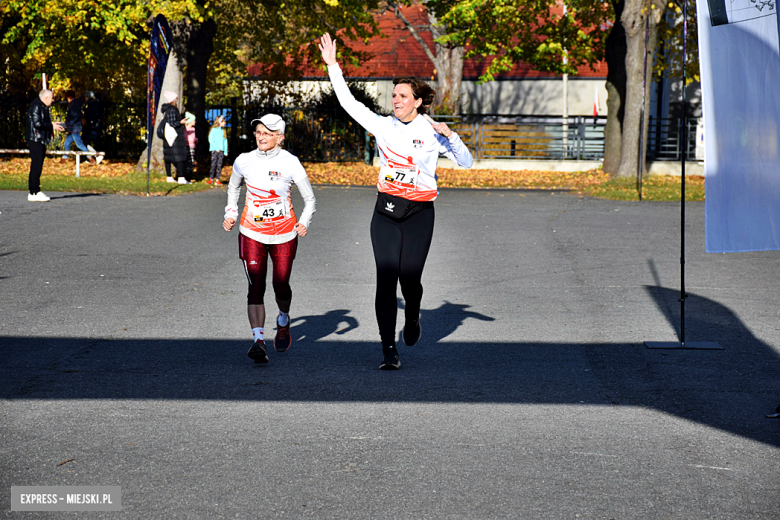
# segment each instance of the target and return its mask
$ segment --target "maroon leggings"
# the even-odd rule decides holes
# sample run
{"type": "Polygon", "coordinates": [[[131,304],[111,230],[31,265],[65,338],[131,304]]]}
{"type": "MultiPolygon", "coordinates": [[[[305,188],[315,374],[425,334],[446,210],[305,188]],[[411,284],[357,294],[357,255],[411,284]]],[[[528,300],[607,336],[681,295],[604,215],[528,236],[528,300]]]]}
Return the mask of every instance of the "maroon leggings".
{"type": "Polygon", "coordinates": [[[247,305],[263,305],[266,286],[266,277],[269,254],[272,261],[272,284],[277,300],[288,301],[293,297],[289,282],[293,263],[296,254],[298,241],[297,237],[283,244],[264,244],[238,233],[239,245],[239,258],[243,260],[249,284],[247,298],[247,305]]]}

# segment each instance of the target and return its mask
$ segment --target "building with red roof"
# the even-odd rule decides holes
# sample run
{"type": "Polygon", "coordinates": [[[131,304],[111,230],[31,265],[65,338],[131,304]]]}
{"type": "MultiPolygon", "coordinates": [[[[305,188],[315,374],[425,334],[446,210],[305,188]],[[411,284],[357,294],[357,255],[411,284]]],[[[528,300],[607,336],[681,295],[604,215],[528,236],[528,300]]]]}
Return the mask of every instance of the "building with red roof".
{"type": "MultiPolygon", "coordinates": [[[[563,96],[564,84],[562,76],[534,70],[526,63],[516,64],[512,69],[497,76],[494,81],[479,85],[478,80],[490,62],[490,58],[472,58],[465,60],[461,90],[461,113],[466,114],[500,114],[559,115],[563,113],[563,96]]],[[[368,43],[350,42],[352,49],[369,53],[373,56],[358,67],[342,66],[347,80],[364,82],[368,90],[377,94],[380,105],[390,110],[393,77],[406,76],[435,79],[437,71],[419,43],[392,12],[384,11],[375,16],[382,36],[371,38],[368,43]]],[[[577,75],[568,77],[568,111],[570,115],[594,116],[594,102],[600,115],[606,115],[606,94],[605,83],[607,72],[606,62],[599,62],[592,68],[586,66],[580,67],[577,75]]],[[[301,85],[304,90],[315,91],[322,88],[321,81],[327,81],[327,75],[320,67],[306,67],[301,85]]],[[[403,15],[418,28],[428,22],[424,7],[417,5],[403,7],[403,15]]],[[[248,66],[249,82],[263,80],[261,64],[248,66]]],[[[434,50],[433,37],[429,31],[420,31],[420,35],[430,49],[434,50]]]]}

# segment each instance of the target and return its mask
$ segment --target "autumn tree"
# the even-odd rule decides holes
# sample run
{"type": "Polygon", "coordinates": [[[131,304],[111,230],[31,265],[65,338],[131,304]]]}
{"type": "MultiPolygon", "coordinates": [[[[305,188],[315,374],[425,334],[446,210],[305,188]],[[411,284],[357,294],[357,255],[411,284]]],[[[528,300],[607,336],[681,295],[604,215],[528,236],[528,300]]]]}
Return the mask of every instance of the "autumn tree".
{"type": "Polygon", "coordinates": [[[0,5],[0,13],[3,23],[2,45],[7,49],[16,49],[15,59],[32,74],[48,73],[51,86],[58,90],[77,88],[101,91],[116,99],[145,97],[146,78],[144,66],[149,46],[147,20],[152,14],[162,13],[173,20],[197,9],[191,0],[142,2],[135,0],[108,1],[104,0],[59,0],[55,2],[40,0],[5,0],[0,5]]]}
{"type": "Polygon", "coordinates": [[[376,27],[369,10],[377,7],[377,3],[352,0],[302,0],[281,6],[274,0],[168,0],[117,0],[62,0],[55,2],[40,0],[4,0],[0,7],[3,30],[1,46],[10,53],[5,65],[19,63],[31,74],[43,72],[50,73],[50,85],[61,91],[72,87],[101,91],[116,99],[129,98],[137,100],[146,98],[146,62],[148,54],[150,21],[158,14],[164,14],[172,27],[174,60],[181,65],[170,70],[182,75],[187,109],[195,114],[200,123],[197,129],[200,145],[207,146],[204,112],[210,80],[214,80],[216,89],[222,93],[239,94],[246,67],[252,60],[266,63],[278,77],[292,77],[304,62],[307,54],[314,54],[309,43],[324,32],[341,29],[343,56],[350,62],[362,58],[350,49],[349,40],[365,39],[375,34],[376,27]]]}
{"type": "MultiPolygon", "coordinates": [[[[591,63],[599,59],[606,59],[609,69],[607,81],[608,99],[608,117],[605,132],[604,171],[619,176],[634,176],[645,163],[638,158],[644,158],[645,150],[639,151],[640,120],[642,112],[644,87],[644,113],[649,110],[649,90],[657,42],[658,26],[667,8],[666,0],[616,0],[597,2],[589,0],[566,0],[566,16],[560,14],[561,1],[533,0],[465,0],[458,3],[443,19],[457,30],[441,40],[468,44],[470,49],[466,56],[491,56],[492,60],[482,80],[490,80],[497,73],[509,69],[514,63],[525,62],[538,70],[574,74],[577,66],[591,63]]],[[[649,118],[645,118],[643,132],[646,136],[649,118]]]]}
{"type": "Polygon", "coordinates": [[[622,131],[625,109],[626,85],[627,81],[625,60],[627,49],[625,31],[621,19],[625,4],[625,0],[612,0],[615,17],[610,33],[606,40],[605,53],[605,58],[608,68],[607,80],[605,86],[608,94],[607,101],[607,120],[604,131],[605,141],[605,147],[602,167],[605,172],[616,172],[620,164],[622,141],[622,131]]]}
{"type": "Polygon", "coordinates": [[[684,63],[687,82],[700,82],[698,41],[697,8],[695,0],[687,0],[687,31],[684,47],[683,42],[684,33],[683,14],[684,0],[671,0],[666,12],[658,26],[658,43],[655,54],[654,73],[656,79],[660,77],[682,78],[684,63]],[[683,49],[687,49],[687,55],[683,56],[683,49]]]}
{"type": "Polygon", "coordinates": [[[587,0],[567,0],[565,13],[561,0],[460,0],[441,19],[452,28],[449,34],[440,38],[441,42],[469,46],[465,57],[490,57],[490,62],[480,81],[491,81],[499,73],[510,70],[514,64],[525,62],[537,70],[558,73],[577,74],[580,66],[594,64],[604,57],[606,30],[605,23],[612,14],[609,4],[587,0]]]}
{"type": "Polygon", "coordinates": [[[231,94],[241,94],[243,87],[240,83],[246,75],[246,67],[252,63],[263,63],[269,78],[289,80],[300,76],[307,63],[316,62],[316,45],[309,44],[325,32],[339,30],[344,43],[341,54],[349,62],[356,62],[366,57],[350,48],[349,41],[365,40],[376,34],[376,25],[370,12],[378,3],[352,0],[301,0],[280,6],[276,0],[218,0],[214,3],[196,0],[202,11],[210,16],[200,20],[185,18],[172,24],[177,50],[185,57],[187,109],[197,117],[198,155],[206,155],[208,126],[203,116],[208,92],[213,91],[212,100],[224,100],[231,94]]]}
{"type": "Polygon", "coordinates": [[[621,177],[632,177],[645,170],[645,152],[647,139],[644,140],[643,149],[639,151],[640,131],[647,136],[649,118],[645,117],[643,128],[640,129],[641,114],[649,111],[650,96],[646,94],[649,90],[652,74],[645,71],[651,72],[657,39],[657,27],[667,6],[666,0],[626,0],[620,20],[625,32],[626,52],[625,58],[626,92],[623,104],[623,118],[619,165],[617,171],[612,169],[613,157],[606,163],[605,172],[621,177]]]}
{"type": "Polygon", "coordinates": [[[460,94],[462,79],[465,48],[461,42],[447,38],[451,30],[449,23],[444,18],[448,12],[458,4],[457,0],[390,0],[385,2],[384,8],[395,15],[418,43],[435,68],[437,99],[436,97],[434,111],[446,114],[459,114],[460,102],[460,94]],[[425,11],[426,22],[417,25],[404,14],[402,7],[412,5],[421,6],[425,11]],[[429,31],[434,41],[433,48],[429,47],[422,37],[421,32],[429,31]]]}

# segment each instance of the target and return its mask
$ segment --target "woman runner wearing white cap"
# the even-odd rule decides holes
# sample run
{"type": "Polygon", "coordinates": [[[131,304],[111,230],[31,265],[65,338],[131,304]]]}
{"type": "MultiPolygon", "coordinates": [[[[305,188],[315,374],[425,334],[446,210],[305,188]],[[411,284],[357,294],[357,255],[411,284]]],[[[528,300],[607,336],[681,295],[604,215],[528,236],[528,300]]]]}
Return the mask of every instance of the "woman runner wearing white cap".
{"type": "Polygon", "coordinates": [[[289,313],[292,296],[289,280],[298,242],[298,236],[305,237],[316,205],[315,197],[306,173],[298,158],[279,147],[284,139],[285,122],[279,115],[268,114],[251,122],[258,149],[240,155],[235,161],[228,189],[228,203],[225,209],[223,228],[230,232],[239,218],[238,205],[241,185],[246,184],[245,207],[240,217],[239,236],[239,257],[243,261],[249,285],[247,299],[247,311],[254,341],[247,355],[257,363],[268,363],[268,359],[263,337],[265,317],[264,294],[266,286],[267,263],[269,255],[273,265],[272,283],[280,313],[276,320],[277,332],[274,341],[275,351],[284,352],[292,345],[289,313]],[[294,182],[306,203],[300,217],[296,216],[290,197],[290,189],[294,182]]]}
{"type": "Polygon", "coordinates": [[[356,100],[351,94],[336,60],[336,45],[328,33],[321,37],[319,46],[334,90],[342,107],[363,127],[375,136],[381,165],[377,187],[379,192],[371,224],[371,234],[377,273],[375,307],[383,351],[383,360],[379,369],[398,369],[400,364],[395,337],[397,310],[397,288],[399,281],[405,301],[405,324],[402,335],[406,346],[415,345],[421,334],[419,316],[422,293],[421,277],[431,242],[434,224],[434,201],[438,194],[435,171],[440,153],[463,167],[469,167],[474,163],[471,154],[460,138],[443,123],[435,123],[425,115],[433,100],[436,92],[424,82],[413,78],[395,78],[392,99],[394,116],[381,117],[356,100]]]}

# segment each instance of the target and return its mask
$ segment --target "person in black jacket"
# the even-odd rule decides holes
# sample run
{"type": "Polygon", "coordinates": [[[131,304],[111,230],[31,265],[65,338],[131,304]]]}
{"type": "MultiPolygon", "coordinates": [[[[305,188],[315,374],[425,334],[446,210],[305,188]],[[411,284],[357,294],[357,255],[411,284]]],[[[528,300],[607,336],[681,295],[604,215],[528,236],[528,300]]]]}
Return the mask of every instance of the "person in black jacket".
{"type": "Polygon", "coordinates": [[[162,138],[163,144],[163,155],[168,182],[176,182],[171,174],[171,164],[175,165],[179,184],[189,184],[187,177],[187,162],[189,158],[189,149],[187,144],[184,124],[185,120],[180,113],[175,103],[179,97],[173,92],[165,90],[164,95],[167,102],[163,104],[161,108],[163,119],[160,124],[162,125],[164,134],[168,126],[172,127],[176,135],[172,143],[165,137],[162,138]]]}
{"type": "Polygon", "coordinates": [[[53,100],[53,91],[44,88],[39,94],[38,98],[32,101],[28,109],[26,120],[26,136],[27,146],[30,151],[31,160],[28,184],[29,188],[28,201],[48,201],[51,199],[40,191],[40,179],[47,146],[54,131],[61,131],[65,128],[58,122],[52,122],[50,117],[49,108],[53,100]]]}
{"type": "MultiPolygon", "coordinates": [[[[81,97],[77,97],[73,90],[68,90],[65,95],[68,102],[68,107],[65,122],[65,131],[67,135],[64,144],[64,151],[67,153],[74,142],[80,151],[89,151],[82,141],[81,134],[83,127],[84,118],[82,114],[83,100],[81,97]]],[[[89,155],[88,159],[91,164],[95,164],[95,159],[89,155]]],[[[68,160],[68,155],[64,155],[60,162],[64,162],[68,160]]]]}

